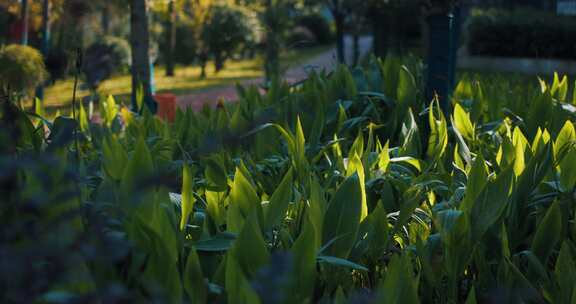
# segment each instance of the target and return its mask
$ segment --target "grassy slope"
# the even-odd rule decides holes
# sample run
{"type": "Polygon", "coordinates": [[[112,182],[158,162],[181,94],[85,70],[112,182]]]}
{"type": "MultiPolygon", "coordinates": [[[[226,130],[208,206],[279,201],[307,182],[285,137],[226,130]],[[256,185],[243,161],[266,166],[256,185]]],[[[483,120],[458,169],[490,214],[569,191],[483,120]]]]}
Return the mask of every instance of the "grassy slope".
{"type": "MultiPolygon", "coordinates": [[[[158,92],[170,92],[180,95],[189,94],[211,88],[232,85],[238,82],[263,76],[263,61],[260,56],[255,59],[235,61],[230,59],[226,64],[225,69],[217,74],[213,73],[213,66],[209,66],[207,71],[208,75],[205,79],[200,79],[200,68],[196,66],[177,66],[175,77],[166,77],[164,67],[155,67],[155,84],[158,92]]],[[[45,94],[45,106],[48,111],[64,110],[70,105],[72,97],[73,79],[59,80],[53,85],[47,88],[45,94]]],[[[329,50],[332,46],[320,46],[312,48],[299,50],[290,50],[281,55],[281,66],[283,70],[302,64],[314,57],[329,50]]],[[[131,80],[130,75],[117,75],[101,84],[99,94],[117,96],[119,100],[127,99],[131,90],[131,80]]],[[[87,96],[90,92],[82,90],[78,92],[79,97],[87,96]]]]}

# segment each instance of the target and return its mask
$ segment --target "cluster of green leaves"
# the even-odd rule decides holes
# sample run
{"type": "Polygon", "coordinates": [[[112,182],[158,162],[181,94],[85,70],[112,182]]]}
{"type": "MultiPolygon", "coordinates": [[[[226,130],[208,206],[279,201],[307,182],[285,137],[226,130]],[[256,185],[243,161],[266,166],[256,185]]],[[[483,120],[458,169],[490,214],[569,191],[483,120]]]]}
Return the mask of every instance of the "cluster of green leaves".
{"type": "MultiPolygon", "coordinates": [[[[330,76],[314,74],[298,88],[274,82],[264,95],[255,88],[239,88],[240,102],[204,108],[201,112],[179,111],[172,125],[145,112],[137,117],[124,109],[119,111],[112,97],[102,107],[103,125],[88,124],[84,109],[80,109],[79,127],[82,132],[71,141],[62,140],[53,154],[62,162],[71,161],[66,151],[80,153],[74,204],[83,205],[82,224],[74,228],[91,250],[80,251],[69,268],[77,280],[56,280],[42,296],[51,300],[87,294],[101,298],[122,296],[132,300],[158,300],[170,302],[281,303],[357,303],[473,303],[491,301],[573,303],[576,299],[576,232],[575,217],[576,153],[573,102],[568,100],[567,80],[556,77],[551,85],[544,82],[528,100],[506,98],[507,94],[464,78],[454,97],[454,110],[447,118],[435,102],[422,102],[420,64],[411,58],[374,60],[364,69],[339,68],[330,76]],[[102,257],[97,254],[112,247],[122,251],[102,257]]],[[[18,148],[47,154],[63,128],[51,124],[51,139],[41,135],[47,122],[22,117],[30,140],[21,142],[18,148]]],[[[34,182],[35,172],[22,167],[18,172],[23,193],[43,193],[34,182]]]]}

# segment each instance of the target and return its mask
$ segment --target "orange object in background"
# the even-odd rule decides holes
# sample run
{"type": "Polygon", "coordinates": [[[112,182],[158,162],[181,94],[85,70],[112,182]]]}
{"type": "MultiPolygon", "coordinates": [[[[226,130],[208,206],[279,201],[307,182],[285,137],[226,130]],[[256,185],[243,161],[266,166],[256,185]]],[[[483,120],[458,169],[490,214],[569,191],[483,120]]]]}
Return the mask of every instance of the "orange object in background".
{"type": "Polygon", "coordinates": [[[176,112],[176,97],[174,94],[166,93],[156,94],[155,93],[154,98],[158,104],[158,110],[157,115],[163,119],[172,122],[174,121],[176,112]]]}

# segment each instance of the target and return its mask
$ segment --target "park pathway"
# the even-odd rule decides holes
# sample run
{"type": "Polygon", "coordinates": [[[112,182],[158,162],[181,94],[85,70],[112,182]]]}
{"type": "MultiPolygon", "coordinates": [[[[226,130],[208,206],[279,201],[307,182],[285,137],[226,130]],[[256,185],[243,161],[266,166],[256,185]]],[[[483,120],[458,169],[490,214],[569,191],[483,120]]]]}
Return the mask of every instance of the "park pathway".
{"type": "MultiPolygon", "coordinates": [[[[178,96],[177,101],[178,107],[183,108],[192,107],[193,110],[198,111],[206,104],[214,107],[221,98],[227,101],[234,101],[238,98],[235,86],[226,86],[207,90],[188,95],[178,96]]],[[[291,68],[283,74],[283,79],[289,83],[296,83],[305,79],[312,70],[322,71],[323,70],[328,72],[334,69],[337,65],[336,52],[336,47],[313,58],[309,61],[299,66],[291,68]]],[[[368,53],[372,44],[372,38],[367,36],[361,37],[359,42],[360,58],[368,53]]],[[[353,53],[352,39],[349,35],[345,37],[346,55],[346,60],[349,65],[352,61],[353,53]]],[[[260,85],[265,81],[262,77],[241,82],[240,84],[244,86],[255,85],[260,85]]]]}

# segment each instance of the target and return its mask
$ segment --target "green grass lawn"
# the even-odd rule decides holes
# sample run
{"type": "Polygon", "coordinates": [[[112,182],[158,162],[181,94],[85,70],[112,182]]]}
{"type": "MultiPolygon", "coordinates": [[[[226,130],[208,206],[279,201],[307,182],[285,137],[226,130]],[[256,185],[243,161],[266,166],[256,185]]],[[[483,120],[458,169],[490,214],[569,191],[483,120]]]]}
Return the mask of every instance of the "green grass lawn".
{"type": "MultiPolygon", "coordinates": [[[[226,86],[246,80],[263,77],[263,60],[261,56],[257,56],[254,60],[231,60],[227,61],[225,69],[216,74],[211,63],[207,69],[207,76],[204,80],[200,78],[200,66],[177,66],[174,77],[165,77],[165,68],[159,66],[155,68],[155,84],[157,92],[170,92],[180,96],[212,88],[226,86]]],[[[46,88],[45,94],[44,105],[49,114],[58,110],[65,112],[71,103],[73,90],[73,78],[58,81],[46,88]]],[[[281,69],[285,70],[300,65],[332,48],[332,46],[318,46],[305,49],[295,49],[284,52],[281,56],[281,69]]],[[[119,101],[126,101],[131,92],[131,78],[129,74],[115,76],[103,82],[98,90],[101,95],[115,95],[119,101]]],[[[88,90],[80,90],[77,97],[81,98],[90,95],[88,90]]],[[[31,106],[31,101],[27,104],[31,106]]]]}

